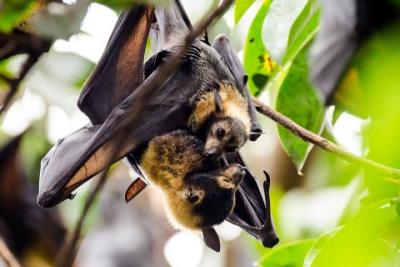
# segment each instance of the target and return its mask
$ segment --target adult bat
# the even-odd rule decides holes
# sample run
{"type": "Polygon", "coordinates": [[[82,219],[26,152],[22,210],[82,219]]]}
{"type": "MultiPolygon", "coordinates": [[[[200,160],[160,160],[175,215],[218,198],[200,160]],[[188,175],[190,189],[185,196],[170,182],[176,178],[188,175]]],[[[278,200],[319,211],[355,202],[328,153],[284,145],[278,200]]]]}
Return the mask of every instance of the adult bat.
{"type": "MultiPolygon", "coordinates": [[[[79,102],[79,106],[89,117],[94,125],[89,125],[58,142],[42,161],[41,181],[39,189],[38,202],[43,206],[53,206],[68,197],[74,189],[106,167],[110,154],[115,154],[114,161],[128,155],[130,162],[135,166],[135,152],[139,151],[154,136],[180,128],[185,128],[192,112],[192,108],[188,103],[188,96],[192,96],[194,91],[181,91],[181,87],[196,90],[200,86],[211,87],[215,86],[212,80],[228,79],[239,89],[242,96],[249,99],[243,69],[229,45],[226,38],[221,37],[214,50],[198,38],[195,43],[211,54],[211,59],[218,71],[205,80],[203,76],[199,76],[185,68],[178,69],[163,85],[151,92],[143,90],[147,82],[157,76],[158,67],[171,51],[161,50],[146,63],[144,72],[150,75],[139,88],[143,79],[143,52],[148,30],[153,19],[153,10],[149,7],[137,7],[122,14],[108,45],[105,54],[86,85],[79,102]],[[135,57],[127,57],[131,53],[137,53],[135,57]],[[121,130],[129,134],[121,135],[121,130]]],[[[160,9],[154,32],[157,39],[170,41],[171,35],[166,33],[172,29],[183,28],[182,33],[173,32],[177,36],[188,30],[178,11],[164,12],[160,9]],[[165,23],[160,21],[164,13],[165,23]]],[[[186,63],[198,59],[199,51],[193,45],[185,57],[186,63]]],[[[145,184],[140,179],[132,185],[133,195],[144,188],[145,184]]],[[[215,241],[215,230],[205,231],[209,245],[215,241]]],[[[260,130],[255,117],[251,117],[254,128],[260,130]]],[[[254,219],[242,218],[246,222],[250,222],[251,226],[260,227],[250,221],[254,219]]],[[[245,209],[254,209],[253,205],[245,205],[245,209]]],[[[257,207],[265,208],[264,203],[260,202],[257,207]]],[[[242,215],[254,214],[254,211],[250,211],[242,215]]],[[[253,102],[248,101],[249,110],[253,102]]],[[[163,42],[152,42],[156,45],[163,42]]],[[[250,114],[255,115],[254,109],[250,114]]],[[[260,199],[255,198],[254,203],[260,199]]]]}
{"type": "MultiPolygon", "coordinates": [[[[89,125],[61,140],[52,148],[42,162],[42,167],[38,200],[39,204],[46,207],[54,205],[70,196],[72,191],[99,172],[107,167],[109,160],[113,162],[144,146],[151,138],[159,134],[188,126],[192,114],[201,114],[193,119],[196,125],[200,120],[203,110],[205,114],[216,107],[212,104],[207,105],[209,98],[205,97],[205,109],[200,104],[199,113],[194,112],[193,103],[198,103],[195,96],[199,96],[198,92],[212,91],[221,86],[219,81],[226,81],[224,89],[237,88],[231,92],[242,95],[247,106],[244,82],[244,76],[237,80],[214,49],[198,39],[191,47],[185,57],[183,65],[161,86],[150,92],[145,85],[156,78],[159,70],[158,65],[176,46],[167,46],[170,50],[162,50],[149,60],[145,69],[152,73],[137,90],[137,85],[143,81],[143,53],[148,31],[151,23],[153,10],[149,7],[137,7],[122,15],[111,38],[104,55],[85,87],[78,104],[89,117],[94,125],[89,125]]],[[[174,23],[157,24],[160,28],[154,32],[158,34],[157,38],[169,44],[171,36],[182,34],[185,30],[179,32],[173,31],[169,34],[172,25],[179,27],[179,13],[172,8],[170,13],[166,12],[166,19],[174,19],[174,23]]],[[[254,117],[252,126],[254,138],[260,134],[261,128],[254,117]]],[[[243,112],[237,112],[233,109],[224,109],[231,110],[240,116],[243,112]]],[[[214,94],[208,94],[212,96],[211,102],[214,103],[214,94]]],[[[249,109],[255,107],[249,104],[249,109]]],[[[255,110],[249,114],[255,114],[255,110]]],[[[228,57],[225,61],[230,62],[228,57]]]]}

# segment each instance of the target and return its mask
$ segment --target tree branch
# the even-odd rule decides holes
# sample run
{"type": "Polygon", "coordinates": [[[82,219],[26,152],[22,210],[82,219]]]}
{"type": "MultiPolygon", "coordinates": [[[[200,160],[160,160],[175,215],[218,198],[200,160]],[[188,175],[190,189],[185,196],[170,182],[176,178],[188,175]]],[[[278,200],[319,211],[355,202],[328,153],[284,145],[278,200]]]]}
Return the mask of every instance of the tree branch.
{"type": "Polygon", "coordinates": [[[9,90],[3,102],[3,104],[0,108],[0,116],[7,109],[13,97],[16,93],[18,89],[20,84],[24,79],[28,73],[35,64],[42,54],[48,51],[52,42],[32,34],[21,32],[17,30],[9,35],[0,34],[0,60],[2,60],[18,54],[26,53],[28,54],[28,58],[22,67],[21,71],[16,78],[9,78],[3,75],[0,76],[1,79],[7,82],[9,86],[9,90]]]}
{"type": "Polygon", "coordinates": [[[343,148],[332,142],[304,128],[282,114],[274,110],[269,106],[264,104],[259,100],[253,97],[253,101],[255,105],[258,112],[268,117],[307,142],[311,143],[329,152],[330,152],[347,161],[358,165],[363,168],[370,169],[391,177],[399,179],[400,177],[400,169],[393,168],[376,162],[369,159],[358,156],[351,153],[347,151],[343,148]]]}
{"type": "Polygon", "coordinates": [[[6,267],[21,267],[21,266],[18,262],[15,257],[9,249],[3,240],[0,237],[0,257],[3,261],[6,267]]]}

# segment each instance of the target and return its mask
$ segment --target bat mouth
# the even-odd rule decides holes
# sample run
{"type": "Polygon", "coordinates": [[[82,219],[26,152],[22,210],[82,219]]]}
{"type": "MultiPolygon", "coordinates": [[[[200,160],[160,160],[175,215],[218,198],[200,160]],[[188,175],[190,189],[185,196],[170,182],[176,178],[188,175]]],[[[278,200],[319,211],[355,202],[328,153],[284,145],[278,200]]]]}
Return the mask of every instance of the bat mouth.
{"type": "Polygon", "coordinates": [[[221,154],[221,152],[219,148],[217,147],[211,147],[213,148],[206,149],[204,152],[204,156],[208,158],[218,158],[221,154]]]}

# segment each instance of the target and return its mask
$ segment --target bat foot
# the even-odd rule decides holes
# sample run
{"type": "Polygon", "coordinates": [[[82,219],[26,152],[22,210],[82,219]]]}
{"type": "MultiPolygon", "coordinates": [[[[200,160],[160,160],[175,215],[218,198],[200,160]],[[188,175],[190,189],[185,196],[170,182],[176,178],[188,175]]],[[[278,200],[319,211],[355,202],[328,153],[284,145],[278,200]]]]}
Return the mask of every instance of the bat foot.
{"type": "Polygon", "coordinates": [[[268,237],[264,240],[262,242],[263,246],[268,248],[272,248],[277,244],[279,243],[279,239],[275,234],[274,232],[272,235],[268,237]]]}

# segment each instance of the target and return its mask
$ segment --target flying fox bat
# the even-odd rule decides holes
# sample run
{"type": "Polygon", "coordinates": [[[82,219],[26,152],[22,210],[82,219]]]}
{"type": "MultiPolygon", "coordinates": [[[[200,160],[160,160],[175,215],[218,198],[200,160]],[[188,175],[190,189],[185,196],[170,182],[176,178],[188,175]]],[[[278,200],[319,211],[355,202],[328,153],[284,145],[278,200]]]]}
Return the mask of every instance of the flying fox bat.
{"type": "Polygon", "coordinates": [[[146,174],[146,177],[155,185],[160,188],[164,196],[168,218],[173,225],[179,229],[187,229],[196,230],[207,229],[215,225],[223,222],[230,214],[233,209],[235,201],[235,194],[244,175],[244,169],[241,164],[235,163],[222,167],[217,160],[204,155],[204,143],[197,137],[184,130],[177,130],[172,132],[155,137],[151,140],[139,160],[139,164],[146,174]]]}
{"type": "MultiPolygon", "coordinates": [[[[170,12],[159,9],[158,25],[159,29],[153,31],[157,36],[158,41],[166,43],[166,50],[161,50],[143,67],[143,58],[145,45],[150,25],[153,21],[153,9],[149,7],[137,7],[121,15],[104,55],[86,84],[78,103],[79,107],[87,114],[93,125],[89,125],[59,141],[49,152],[42,162],[42,167],[38,201],[43,206],[51,206],[69,197],[74,189],[107,167],[109,161],[107,157],[114,154],[113,162],[133,152],[138,151],[154,136],[177,129],[190,127],[200,131],[208,120],[214,119],[216,124],[227,117],[234,117],[242,127],[241,131],[233,131],[242,134],[245,127],[247,134],[254,133],[253,139],[262,132],[256,118],[250,119],[250,115],[255,113],[252,101],[246,101],[245,75],[236,80],[235,69],[228,68],[231,61],[229,49],[224,55],[198,39],[194,42],[183,60],[182,66],[158,88],[151,92],[143,90],[145,84],[156,77],[159,70],[157,63],[162,61],[168,53],[172,53],[179,45],[173,44],[171,36],[183,35],[178,31],[172,31],[172,25],[186,27],[184,23],[178,23],[183,19],[176,19],[180,14],[174,9],[170,12]],[[215,112],[214,98],[220,98],[224,113],[215,112]],[[166,20],[174,18],[175,23],[160,24],[163,13],[166,20]],[[153,73],[138,87],[143,81],[143,68],[153,73]],[[241,112],[245,105],[249,107],[249,117],[241,112]],[[121,132],[129,133],[120,139],[121,132]],[[233,97],[236,101],[228,101],[233,97]],[[249,127],[248,119],[252,122],[249,127]],[[114,149],[118,153],[111,153],[114,149]]],[[[221,137],[218,127],[212,140],[210,147],[212,153],[217,143],[229,145],[233,135],[229,139],[221,137]]],[[[239,145],[243,145],[242,137],[239,145]]]]}
{"type": "MultiPolygon", "coordinates": [[[[174,50],[173,41],[187,32],[188,27],[177,10],[163,11],[158,9],[157,23],[153,25],[153,46],[166,49],[158,49],[156,55],[143,64],[144,49],[150,26],[154,21],[153,8],[137,6],[121,15],[102,58],[87,83],[79,101],[79,106],[88,116],[92,123],[61,140],[53,147],[42,161],[41,175],[38,199],[39,204],[45,207],[53,206],[70,196],[72,191],[107,167],[111,153],[113,162],[126,156],[132,165],[136,166],[135,153],[139,153],[153,137],[178,129],[185,129],[193,127],[199,131],[209,125],[207,116],[202,120],[198,120],[201,116],[191,116],[194,109],[192,103],[198,103],[200,99],[193,98],[200,89],[204,92],[214,91],[205,98],[210,102],[211,95],[215,103],[220,102],[223,109],[224,94],[229,95],[224,90],[234,87],[247,102],[253,135],[250,139],[255,139],[261,130],[255,117],[254,106],[250,100],[243,69],[225,37],[218,38],[213,48],[198,38],[185,56],[181,67],[157,89],[146,91],[146,84],[156,78],[159,71],[158,67],[174,50]],[[195,72],[199,62],[211,68],[207,75],[195,72]],[[174,31],[176,27],[184,29],[181,33],[174,31]],[[145,81],[144,74],[150,75],[145,81]],[[121,130],[127,134],[121,135],[121,130]]],[[[138,178],[130,188],[128,196],[134,196],[144,188],[146,184],[138,178]]],[[[209,231],[204,231],[207,244],[215,245],[218,238],[211,227],[209,231]]],[[[265,222],[268,218],[263,216],[262,219],[242,218],[243,221],[262,231],[259,221],[265,222]]],[[[261,209],[266,209],[263,201],[250,195],[245,199],[252,199],[252,203],[261,209]]],[[[242,215],[256,214],[254,206],[245,204],[243,209],[254,209],[242,215]]],[[[258,187],[248,189],[260,195],[258,187]]],[[[208,106],[217,111],[219,104],[208,106]]],[[[255,179],[251,175],[247,179],[255,179]]],[[[260,239],[265,238],[260,233],[260,239]]]]}

